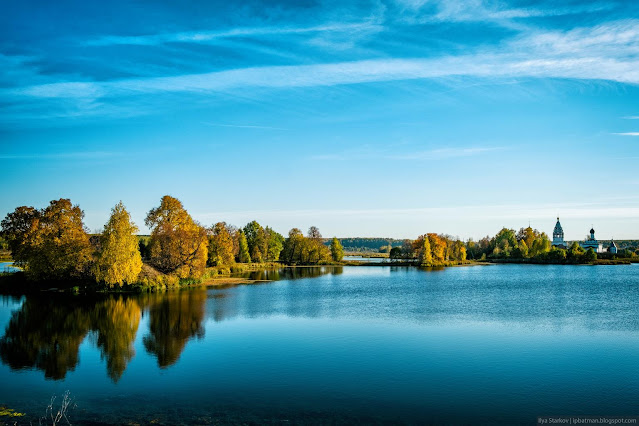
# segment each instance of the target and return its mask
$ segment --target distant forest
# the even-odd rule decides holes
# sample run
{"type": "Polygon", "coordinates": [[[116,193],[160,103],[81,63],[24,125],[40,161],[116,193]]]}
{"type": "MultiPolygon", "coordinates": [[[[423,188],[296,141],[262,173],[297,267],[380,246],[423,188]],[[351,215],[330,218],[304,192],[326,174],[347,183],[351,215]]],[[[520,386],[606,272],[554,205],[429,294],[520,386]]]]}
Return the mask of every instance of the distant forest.
{"type": "MultiPolygon", "coordinates": [[[[389,253],[392,248],[402,246],[405,240],[388,238],[338,238],[345,252],[374,253],[384,252],[389,253]]],[[[327,239],[323,242],[328,246],[332,240],[327,239]]]]}

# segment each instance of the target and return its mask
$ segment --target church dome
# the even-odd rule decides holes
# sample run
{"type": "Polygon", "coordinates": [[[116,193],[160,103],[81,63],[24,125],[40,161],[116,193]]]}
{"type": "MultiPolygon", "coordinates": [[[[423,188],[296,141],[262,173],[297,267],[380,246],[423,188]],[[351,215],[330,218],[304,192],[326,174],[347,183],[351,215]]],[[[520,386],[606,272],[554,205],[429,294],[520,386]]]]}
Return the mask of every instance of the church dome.
{"type": "Polygon", "coordinates": [[[592,234],[596,233],[595,232],[594,228],[591,228],[590,233],[592,234]]]}
{"type": "Polygon", "coordinates": [[[563,230],[561,225],[559,221],[559,218],[557,218],[557,222],[554,228],[553,234],[562,234],[563,236],[563,230]]]}

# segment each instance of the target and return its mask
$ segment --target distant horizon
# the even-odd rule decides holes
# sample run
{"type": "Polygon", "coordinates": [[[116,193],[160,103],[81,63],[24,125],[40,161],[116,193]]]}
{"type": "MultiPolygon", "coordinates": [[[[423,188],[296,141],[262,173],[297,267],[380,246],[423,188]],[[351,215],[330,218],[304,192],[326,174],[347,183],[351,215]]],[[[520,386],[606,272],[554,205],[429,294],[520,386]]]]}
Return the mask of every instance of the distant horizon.
{"type": "Polygon", "coordinates": [[[85,211],[88,228],[101,229],[114,205],[121,199],[142,231],[144,215],[167,193],[179,198],[194,218],[207,226],[222,220],[240,227],[254,219],[285,235],[292,227],[318,226],[323,235],[385,235],[404,240],[430,231],[477,240],[504,227],[518,229],[529,224],[551,236],[556,216],[560,216],[568,240],[581,240],[594,225],[598,239],[639,239],[639,103],[639,2],[594,1],[462,0],[263,1],[174,3],[164,1],[134,4],[123,0],[93,4],[74,0],[62,4],[41,1],[6,4],[0,21],[0,166],[3,171],[2,217],[20,205],[46,206],[51,199],[69,198],[85,211]]]}

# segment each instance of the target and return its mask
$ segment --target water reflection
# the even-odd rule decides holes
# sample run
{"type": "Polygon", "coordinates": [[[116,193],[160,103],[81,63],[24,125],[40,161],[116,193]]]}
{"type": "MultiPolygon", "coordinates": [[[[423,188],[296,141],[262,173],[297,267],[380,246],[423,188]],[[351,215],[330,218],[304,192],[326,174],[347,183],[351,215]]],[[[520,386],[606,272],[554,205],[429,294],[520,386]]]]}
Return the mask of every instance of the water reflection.
{"type": "Polygon", "coordinates": [[[106,358],[108,376],[116,383],[122,375],[128,363],[135,354],[133,347],[141,315],[141,309],[138,303],[130,298],[118,298],[116,299],[108,299],[97,303],[92,311],[92,325],[97,336],[96,345],[100,350],[102,359],[106,358]]]}
{"type": "Polygon", "coordinates": [[[235,276],[252,280],[265,281],[292,280],[317,277],[328,274],[335,275],[339,275],[343,273],[343,267],[339,266],[316,266],[312,267],[300,267],[284,268],[272,270],[264,270],[247,272],[235,275],[235,276]]]}
{"type": "Polygon", "coordinates": [[[202,319],[204,315],[206,292],[203,288],[196,291],[180,292],[162,295],[128,296],[114,296],[97,299],[90,297],[28,297],[19,310],[13,313],[0,342],[0,359],[13,369],[35,368],[44,372],[46,378],[57,380],[64,379],[68,371],[73,371],[79,363],[79,347],[88,334],[106,362],[107,374],[116,383],[135,354],[134,344],[143,310],[149,310],[150,332],[143,339],[146,351],[157,357],[159,366],[166,367],[176,362],[190,337],[203,337],[202,319]]]}
{"type": "Polygon", "coordinates": [[[158,365],[162,368],[170,366],[178,360],[188,340],[193,337],[200,339],[205,336],[202,324],[205,314],[206,291],[187,291],[185,292],[169,293],[152,302],[149,310],[150,318],[150,332],[143,339],[146,350],[157,358],[158,365]]]}
{"type": "MultiPolygon", "coordinates": [[[[87,336],[100,352],[101,358],[105,360],[107,373],[113,382],[118,381],[135,355],[134,344],[143,313],[148,316],[149,328],[142,340],[144,347],[149,354],[155,357],[160,368],[165,368],[177,363],[190,338],[202,339],[205,333],[203,322],[206,316],[207,289],[202,288],[162,294],[85,296],[74,296],[55,294],[31,296],[26,297],[20,308],[12,313],[4,334],[0,341],[0,359],[13,370],[34,368],[43,371],[46,379],[61,380],[79,364],[79,348],[87,336]]],[[[246,279],[275,281],[308,278],[329,274],[338,275],[344,271],[342,267],[303,267],[251,272],[243,275],[246,279]]],[[[238,309],[236,300],[230,303],[223,294],[217,293],[216,303],[209,307],[211,315],[218,321],[236,316],[247,309],[238,309]]],[[[4,298],[5,304],[20,302],[20,298],[4,298]]],[[[250,305],[251,301],[262,305],[263,300],[257,298],[243,301],[250,305]]],[[[259,305],[248,311],[263,312],[259,305]]]]}
{"type": "Polygon", "coordinates": [[[13,369],[34,368],[44,371],[45,377],[49,379],[63,379],[69,370],[74,370],[78,362],[78,349],[91,327],[91,319],[88,311],[83,304],[67,300],[62,303],[56,298],[38,298],[30,297],[25,300],[20,311],[14,312],[3,337],[0,341],[0,358],[13,369]]]}

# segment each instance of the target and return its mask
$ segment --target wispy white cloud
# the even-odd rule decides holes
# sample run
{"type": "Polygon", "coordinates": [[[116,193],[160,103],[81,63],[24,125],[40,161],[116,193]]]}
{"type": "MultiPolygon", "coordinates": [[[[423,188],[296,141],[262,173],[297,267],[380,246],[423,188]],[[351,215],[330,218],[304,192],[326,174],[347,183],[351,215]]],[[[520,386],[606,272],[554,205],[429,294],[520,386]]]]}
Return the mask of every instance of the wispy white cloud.
{"type": "MultiPolygon", "coordinates": [[[[577,28],[567,31],[538,30],[525,32],[513,39],[496,46],[485,46],[473,53],[454,56],[366,59],[343,62],[236,68],[221,71],[154,77],[146,77],[104,81],[67,81],[0,89],[0,99],[20,104],[31,99],[47,99],[60,102],[59,108],[72,116],[79,114],[95,115],[108,110],[110,105],[141,96],[171,93],[211,94],[217,92],[239,92],[254,88],[283,89],[362,84],[403,80],[464,78],[497,81],[507,78],[553,78],[609,81],[622,83],[639,84],[639,19],[612,22],[592,27],[577,28]]],[[[183,38],[196,40],[255,32],[282,31],[329,32],[377,25],[376,24],[340,24],[303,28],[276,29],[270,28],[235,30],[224,33],[197,35],[191,32],[188,36],[164,35],[159,40],[183,38]]],[[[140,110],[148,109],[152,103],[144,102],[140,110]]],[[[140,43],[157,41],[136,38],[140,43]]]]}
{"type": "Polygon", "coordinates": [[[627,218],[636,218],[639,214],[639,206],[635,205],[616,207],[610,207],[610,203],[600,202],[596,203],[573,203],[533,204],[468,205],[419,208],[374,209],[319,209],[297,210],[267,210],[202,212],[194,213],[198,220],[206,223],[227,218],[239,218],[251,220],[257,218],[261,220],[286,218],[290,219],[290,223],[295,223],[295,219],[326,217],[354,217],[363,219],[378,218],[397,220],[404,217],[443,218],[466,220],[470,218],[475,221],[486,219],[497,219],[520,220],[522,225],[530,219],[546,219],[556,217],[557,212],[561,212],[562,222],[568,219],[627,218]]]}
{"type": "Polygon", "coordinates": [[[507,149],[506,147],[449,147],[426,150],[413,150],[398,153],[396,148],[391,150],[367,146],[364,146],[342,152],[326,154],[311,155],[311,159],[325,161],[337,161],[359,159],[409,160],[418,161],[457,158],[474,156],[493,151],[497,151],[507,149]]]}
{"type": "Polygon", "coordinates": [[[514,21],[518,19],[540,17],[573,15],[583,13],[593,13],[613,8],[615,6],[607,2],[603,2],[579,5],[574,5],[570,7],[528,7],[522,8],[510,7],[504,2],[477,0],[395,0],[404,14],[404,20],[420,22],[491,22],[511,27],[519,26],[514,21]]]}
{"type": "Polygon", "coordinates": [[[130,36],[104,36],[96,39],[85,41],[83,45],[92,46],[131,45],[143,45],[148,46],[169,43],[206,43],[222,39],[257,36],[298,34],[332,32],[343,32],[347,33],[367,31],[377,32],[383,30],[382,26],[371,21],[351,23],[331,23],[322,25],[302,27],[273,27],[269,26],[231,29],[223,31],[196,31],[130,36]]]}
{"type": "Polygon", "coordinates": [[[42,154],[1,154],[0,159],[5,160],[51,160],[72,159],[79,160],[102,159],[124,156],[124,154],[119,152],[97,151],[87,151],[85,152],[70,152],[42,154]]]}
{"type": "Polygon", "coordinates": [[[405,160],[421,160],[442,159],[462,157],[467,157],[482,154],[488,152],[507,149],[504,147],[463,147],[461,148],[442,148],[424,151],[393,155],[388,157],[392,159],[405,160]]]}
{"type": "Polygon", "coordinates": [[[612,133],[613,135],[628,136],[639,136],[639,132],[624,132],[620,133],[612,133]]]}
{"type": "Polygon", "coordinates": [[[288,130],[290,129],[279,127],[268,126],[258,125],[249,125],[233,124],[229,124],[215,123],[205,122],[204,124],[208,126],[221,127],[235,128],[250,129],[255,129],[278,130],[288,130]]]}

